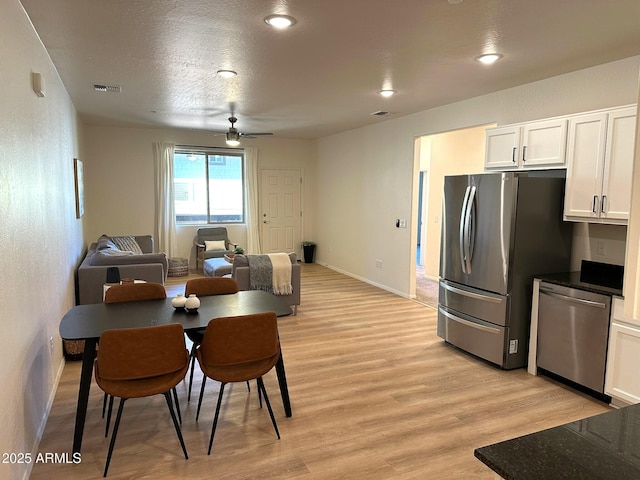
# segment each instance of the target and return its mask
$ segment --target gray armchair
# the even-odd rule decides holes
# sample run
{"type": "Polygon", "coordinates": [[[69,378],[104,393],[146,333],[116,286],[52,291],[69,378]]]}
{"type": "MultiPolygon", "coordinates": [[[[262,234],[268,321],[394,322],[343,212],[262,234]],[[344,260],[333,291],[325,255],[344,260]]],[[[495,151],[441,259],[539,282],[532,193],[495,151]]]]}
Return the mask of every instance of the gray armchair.
{"type": "Polygon", "coordinates": [[[231,253],[238,245],[229,241],[226,227],[202,227],[197,230],[197,235],[194,242],[196,247],[196,270],[198,267],[198,262],[202,262],[203,267],[205,259],[214,258],[221,258],[226,254],[231,253]]]}

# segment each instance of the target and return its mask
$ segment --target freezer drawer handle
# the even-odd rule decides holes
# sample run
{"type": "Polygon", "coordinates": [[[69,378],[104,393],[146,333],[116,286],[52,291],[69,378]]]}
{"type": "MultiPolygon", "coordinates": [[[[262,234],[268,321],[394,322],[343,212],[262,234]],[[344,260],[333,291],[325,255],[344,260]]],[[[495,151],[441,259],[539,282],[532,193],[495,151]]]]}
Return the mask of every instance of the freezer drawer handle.
{"type": "Polygon", "coordinates": [[[442,282],[441,286],[445,289],[458,294],[472,298],[480,300],[485,301],[496,303],[501,303],[503,299],[486,296],[479,294],[462,290],[447,284],[443,283],[442,282]]]}
{"type": "Polygon", "coordinates": [[[540,288],[540,293],[543,294],[560,299],[589,306],[600,308],[606,308],[606,304],[599,302],[592,301],[575,297],[568,296],[556,293],[549,290],[543,289],[545,288],[540,288]]]}
{"type": "Polygon", "coordinates": [[[479,330],[494,334],[500,334],[501,330],[498,328],[489,327],[465,320],[446,311],[439,307],[439,311],[445,316],[452,320],[470,327],[479,330]]]}

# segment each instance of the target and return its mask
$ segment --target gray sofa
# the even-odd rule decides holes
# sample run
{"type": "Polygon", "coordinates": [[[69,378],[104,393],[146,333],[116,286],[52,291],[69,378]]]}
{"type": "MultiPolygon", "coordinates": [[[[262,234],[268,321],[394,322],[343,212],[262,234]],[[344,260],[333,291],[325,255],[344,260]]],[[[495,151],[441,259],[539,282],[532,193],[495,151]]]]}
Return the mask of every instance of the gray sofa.
{"type": "Polygon", "coordinates": [[[103,296],[103,286],[106,281],[108,267],[118,267],[121,278],[131,278],[164,284],[168,270],[168,262],[165,253],[154,253],[154,241],[152,235],[142,235],[130,237],[108,237],[104,235],[89,247],[86,255],[79,267],[77,272],[78,292],[77,304],[84,304],[101,303],[103,296]],[[135,244],[130,243],[131,248],[120,248],[110,240],[135,240],[135,244]]]}
{"type": "MultiPolygon", "coordinates": [[[[297,260],[297,254],[292,252],[289,255],[292,265],[291,277],[292,291],[292,295],[285,295],[278,297],[285,301],[288,305],[293,307],[295,316],[297,313],[297,306],[300,305],[301,275],[301,267],[297,260]]],[[[232,268],[232,276],[237,282],[240,290],[249,290],[250,286],[248,261],[245,255],[235,255],[232,268]]]]}

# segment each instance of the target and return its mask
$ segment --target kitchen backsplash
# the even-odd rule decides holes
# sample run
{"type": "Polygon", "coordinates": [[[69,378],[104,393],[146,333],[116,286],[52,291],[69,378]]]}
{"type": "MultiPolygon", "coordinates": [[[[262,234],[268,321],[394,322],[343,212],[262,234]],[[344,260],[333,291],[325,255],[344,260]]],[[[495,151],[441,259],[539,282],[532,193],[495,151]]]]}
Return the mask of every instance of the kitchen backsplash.
{"type": "Polygon", "coordinates": [[[625,257],[627,226],[623,226],[583,223],[574,223],[571,268],[574,271],[579,271],[583,259],[618,265],[624,265],[625,257]]]}

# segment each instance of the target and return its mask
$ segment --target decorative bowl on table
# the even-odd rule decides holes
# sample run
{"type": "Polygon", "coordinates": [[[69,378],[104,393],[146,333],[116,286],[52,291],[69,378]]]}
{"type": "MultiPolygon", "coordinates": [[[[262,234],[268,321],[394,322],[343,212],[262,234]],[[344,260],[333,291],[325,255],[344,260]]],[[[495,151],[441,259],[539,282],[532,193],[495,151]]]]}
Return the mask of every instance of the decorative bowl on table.
{"type": "Polygon", "coordinates": [[[227,253],[229,254],[224,254],[224,258],[227,262],[232,263],[233,263],[235,255],[235,253],[227,253]]]}

